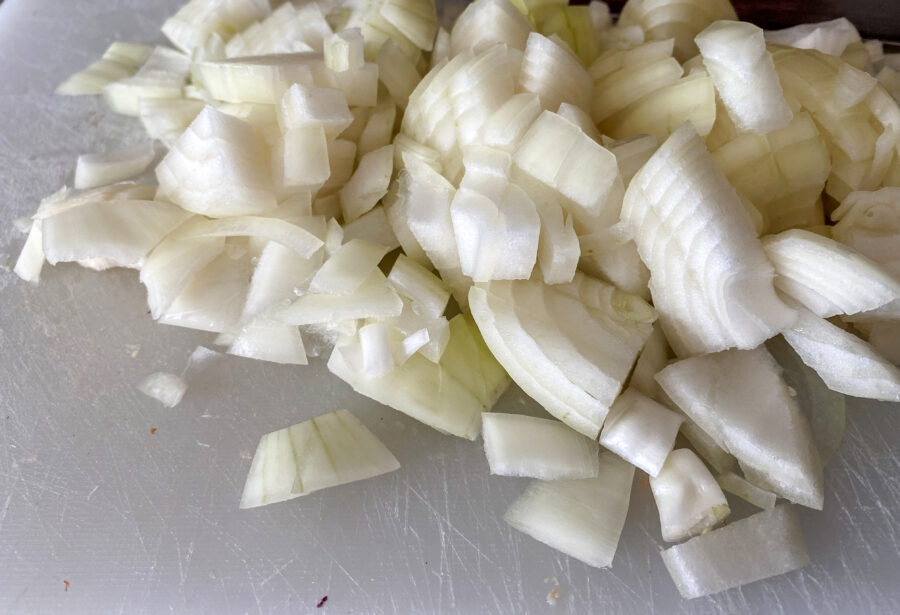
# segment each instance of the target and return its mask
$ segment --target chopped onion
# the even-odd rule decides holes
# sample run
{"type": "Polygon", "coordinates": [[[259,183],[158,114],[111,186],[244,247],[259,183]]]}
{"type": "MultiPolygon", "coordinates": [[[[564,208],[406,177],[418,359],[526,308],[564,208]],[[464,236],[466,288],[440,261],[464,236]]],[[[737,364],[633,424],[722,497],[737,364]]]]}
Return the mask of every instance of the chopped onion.
{"type": "Polygon", "coordinates": [[[225,38],[233,32],[242,30],[253,22],[268,15],[271,10],[268,0],[189,0],[175,15],[168,19],[162,27],[162,31],[176,47],[188,53],[198,46],[203,44],[211,34],[217,34],[225,38]]]}
{"type": "Polygon", "coordinates": [[[388,40],[381,48],[378,54],[376,62],[379,69],[379,79],[384,85],[395,102],[403,110],[406,106],[410,95],[422,78],[414,64],[400,49],[393,40],[388,40]]]}
{"type": "Polygon", "coordinates": [[[856,336],[800,307],[798,322],[782,333],[785,339],[809,367],[813,368],[830,389],[852,396],[889,401],[900,401],[900,369],[881,357],[872,346],[856,336]]]}
{"type": "Polygon", "coordinates": [[[683,417],[659,404],[635,389],[629,387],[614,402],[606,419],[599,440],[600,444],[647,473],[652,477],[657,476],[673,448],[683,417]]]}
{"type": "Polygon", "coordinates": [[[781,376],[781,369],[763,346],[752,350],[733,350],[682,360],[670,365],[657,375],[657,380],[671,399],[721,447],[738,458],[747,479],[758,486],[769,489],[790,500],[820,510],[823,500],[822,467],[806,420],[781,376]]]}
{"type": "Polygon", "coordinates": [[[519,86],[523,91],[535,93],[539,96],[542,108],[548,110],[558,109],[561,103],[566,102],[586,110],[590,108],[590,100],[593,88],[590,77],[580,61],[571,51],[539,33],[533,32],[528,35],[519,77],[519,86]]]}
{"type": "Polygon", "coordinates": [[[505,513],[504,520],[516,529],[549,546],[594,567],[602,568],[611,566],[628,511],[634,467],[609,453],[600,454],[600,468],[597,478],[547,481],[535,480],[505,513]]]}
{"type": "Polygon", "coordinates": [[[710,74],[730,116],[741,131],[752,131],[763,134],[785,127],[791,121],[792,113],[785,100],[772,59],[766,47],[762,29],[749,23],[733,21],[717,21],[696,36],[695,41],[703,58],[703,62],[710,74]]]}
{"type": "Polygon", "coordinates": [[[409,299],[425,314],[436,318],[443,314],[450,296],[450,290],[440,279],[429,271],[401,253],[395,262],[388,276],[388,282],[403,296],[409,299]]]}
{"type": "Polygon", "coordinates": [[[888,305],[900,298],[900,282],[878,265],[850,248],[826,237],[800,229],[792,229],[764,239],[764,245],[769,259],[775,266],[778,277],[775,282],[778,288],[800,302],[815,314],[824,318],[840,314],[856,314],[888,305]]]}
{"type": "Polygon", "coordinates": [[[520,93],[512,96],[487,119],[482,127],[481,138],[485,145],[511,152],[515,151],[522,137],[541,113],[540,99],[533,93],[520,93]]]}
{"type": "Polygon", "coordinates": [[[275,241],[293,250],[299,255],[305,258],[309,258],[322,247],[323,241],[314,234],[304,228],[281,219],[257,216],[235,216],[227,218],[197,221],[191,227],[185,238],[201,237],[256,237],[271,241],[275,241]]]}
{"type": "Polygon", "coordinates": [[[286,324],[303,325],[331,323],[364,318],[386,318],[399,315],[403,309],[402,300],[388,284],[384,275],[376,268],[369,275],[351,294],[304,294],[292,304],[278,313],[277,318],[286,324]]]}
{"type": "MultiPolygon", "coordinates": [[[[220,101],[236,103],[249,103],[278,104],[285,92],[293,85],[298,83],[308,87],[315,85],[322,87],[329,87],[326,83],[316,82],[313,75],[314,64],[325,61],[314,54],[283,54],[277,55],[245,57],[214,61],[202,61],[194,64],[192,68],[194,83],[200,86],[213,98],[220,101]]],[[[360,71],[346,71],[355,75],[360,71]]]]}
{"type": "Polygon", "coordinates": [[[379,205],[344,227],[344,240],[349,241],[357,239],[382,245],[390,251],[401,246],[393,231],[383,207],[379,205]]]}
{"type": "Polygon", "coordinates": [[[387,252],[387,248],[380,245],[362,240],[354,239],[344,244],[325,262],[312,279],[309,285],[309,292],[323,294],[348,295],[356,291],[363,282],[369,278],[387,252]]]}
{"type": "Polygon", "coordinates": [[[35,284],[40,281],[40,276],[45,260],[43,249],[42,220],[33,220],[27,238],[14,267],[14,273],[24,280],[35,284]]]}
{"type": "MultiPolygon", "coordinates": [[[[724,472],[729,470],[737,464],[737,459],[718,445],[714,439],[689,418],[685,415],[680,431],[690,443],[694,450],[712,467],[718,472],[724,472]]],[[[675,403],[669,400],[671,408],[678,408],[675,403]]]]}
{"type": "Polygon", "coordinates": [[[166,99],[142,98],[139,104],[139,114],[142,125],[150,138],[161,140],[165,146],[172,148],[178,139],[203,109],[205,105],[202,101],[182,99],[166,99]]]}
{"type": "Polygon", "coordinates": [[[166,47],[156,47],[139,69],[134,75],[121,80],[108,83],[103,88],[102,93],[107,104],[114,112],[135,117],[140,114],[140,100],[145,99],[177,99],[182,97],[183,90],[190,71],[191,64],[188,56],[166,47]]]}
{"type": "Polygon", "coordinates": [[[342,30],[327,37],[324,41],[324,60],[327,68],[336,72],[360,69],[365,64],[364,53],[364,43],[362,35],[358,28],[351,28],[342,30]]]}
{"type": "Polygon", "coordinates": [[[663,403],[663,393],[654,376],[664,368],[672,357],[670,348],[660,325],[655,323],[651,334],[645,343],[641,351],[631,375],[629,386],[653,400],[663,403]]]}
{"type": "Polygon", "coordinates": [[[134,75],[140,66],[144,64],[153,51],[153,47],[141,44],[122,42],[114,42],[104,53],[102,57],[83,70],[71,76],[56,89],[55,94],[72,96],[101,94],[104,86],[112,82],[122,80],[134,75]]]}
{"type": "Polygon", "coordinates": [[[156,372],[146,377],[137,387],[140,392],[162,403],[165,407],[172,408],[180,403],[187,389],[187,385],[183,378],[174,374],[163,372],[156,372]]]}
{"type": "Polygon", "coordinates": [[[75,174],[74,189],[87,189],[115,183],[143,173],[151,163],[155,155],[152,143],[145,143],[130,148],[102,154],[87,154],[79,156],[75,174]]]}
{"type": "Polygon", "coordinates": [[[690,449],[678,449],[671,452],[657,475],[650,478],[650,486],[658,509],[663,539],[669,542],[678,541],[707,532],[731,513],[728,503],[718,483],[700,459],[690,449]]]}
{"type": "Polygon", "coordinates": [[[508,378],[485,345],[474,324],[460,314],[450,321],[450,341],[440,360],[437,364],[417,354],[391,371],[378,378],[367,378],[346,360],[340,346],[335,347],[328,362],[328,367],[331,372],[352,386],[357,392],[400,411],[442,432],[473,440],[479,435],[481,424],[481,413],[490,409],[508,385],[508,378]]]}
{"type": "Polygon", "coordinates": [[[241,57],[316,50],[322,52],[324,40],[331,35],[332,31],[318,3],[310,2],[297,7],[287,2],[276,9],[268,17],[249,26],[228,39],[225,49],[227,57],[241,57]]]}
{"type": "Polygon", "coordinates": [[[496,413],[485,413],[482,418],[484,446],[491,474],[497,475],[530,477],[545,480],[595,478],[599,472],[599,448],[597,443],[572,430],[561,422],[523,415],[496,413]]]}
{"type": "MultiPolygon", "coordinates": [[[[423,330],[428,337],[416,349],[422,356],[435,363],[439,362],[449,342],[450,332],[448,319],[442,315],[435,316],[423,310],[420,304],[404,300],[403,308],[399,316],[387,319],[386,323],[405,338],[420,335],[423,330]]],[[[419,342],[415,338],[406,343],[408,349],[411,344],[419,342]]],[[[402,356],[406,352],[400,352],[402,356]]]]}
{"type": "Polygon", "coordinates": [[[396,106],[392,100],[384,99],[371,109],[371,113],[367,116],[365,124],[360,133],[357,140],[357,154],[360,159],[366,154],[387,146],[391,143],[394,130],[396,115],[396,106]]]}
{"type": "Polygon", "coordinates": [[[816,23],[802,24],[784,29],[765,32],[765,38],[769,42],[801,49],[813,49],[829,55],[840,56],[850,44],[861,40],[857,29],[844,17],[832,20],[816,23]]]}
{"type": "Polygon", "coordinates": [[[685,0],[681,1],[631,0],[624,5],[617,24],[618,27],[638,25],[643,28],[647,40],[655,41],[674,38],[675,56],[678,60],[683,62],[696,55],[697,48],[694,42],[695,36],[707,26],[717,20],[734,20],[738,18],[729,0],[685,0]]]}
{"type": "Polygon", "coordinates": [[[662,552],[663,561],[681,595],[689,600],[795,570],[808,564],[809,560],[798,521],[791,506],[782,505],[768,511],[760,512],[682,544],[671,547],[662,552]]]}
{"type": "Polygon", "coordinates": [[[353,121],[344,93],[339,90],[304,86],[298,83],[288,89],[280,101],[278,108],[278,120],[283,132],[296,128],[317,125],[323,128],[327,139],[331,141],[344,131],[353,121]]]}
{"type": "Polygon", "coordinates": [[[774,509],[777,497],[774,493],[760,488],[747,481],[733,472],[729,471],[716,476],[716,481],[723,490],[738,496],[753,505],[764,510],[770,510],[774,509]]]}
{"type": "Polygon", "coordinates": [[[277,204],[271,186],[262,148],[249,124],[241,120],[224,114],[207,106],[191,124],[157,167],[156,172],[160,187],[160,195],[190,211],[210,216],[224,216],[262,213],[275,208],[277,204]]]}
{"type": "Polygon", "coordinates": [[[371,210],[386,193],[389,186],[393,165],[393,145],[387,145],[363,155],[352,177],[340,191],[342,209],[345,222],[351,222],[371,210]]]}
{"type": "Polygon", "coordinates": [[[450,33],[449,56],[455,56],[465,51],[472,50],[476,53],[496,43],[504,43],[514,49],[525,50],[527,39],[532,29],[529,23],[522,15],[508,0],[479,0],[467,5],[456,21],[450,33]]]}
{"type": "Polygon", "coordinates": [[[788,325],[794,314],[776,295],[773,281],[774,273],[735,191],[716,165],[691,125],[683,125],[665,142],[635,176],[627,189],[621,217],[631,225],[639,253],[651,272],[650,288],[668,338],[678,355],[712,352],[730,347],[753,348],[788,325]],[[675,218],[689,220],[687,224],[675,225],[675,218]],[[694,241],[698,233],[707,239],[694,241]]]}
{"type": "MultiPolygon", "coordinates": [[[[317,192],[332,176],[330,165],[329,146],[323,126],[313,124],[288,129],[272,151],[272,174],[279,197],[285,197],[304,192],[317,192]]],[[[338,148],[333,148],[335,154],[338,148]]]]}
{"type": "Polygon", "coordinates": [[[543,281],[547,284],[558,284],[571,282],[575,274],[581,252],[581,248],[574,227],[572,216],[567,216],[559,203],[553,200],[538,199],[535,203],[540,220],[540,235],[537,258],[543,281]]]}
{"type": "Polygon", "coordinates": [[[832,214],[832,219],[837,222],[832,229],[834,238],[881,265],[895,277],[900,277],[900,188],[892,187],[885,187],[873,192],[855,192],[847,196],[832,214]]]}
{"type": "Polygon", "coordinates": [[[590,73],[594,80],[594,94],[591,111],[594,122],[601,123],[643,98],[667,86],[677,83],[684,73],[682,66],[671,56],[672,46],[670,41],[652,42],[633,49],[609,52],[600,57],[591,67],[590,73]]]}
{"type": "Polygon", "coordinates": [[[383,443],[354,416],[345,410],[338,410],[263,436],[256,450],[243,491],[240,508],[245,509],[287,500],[322,489],[377,476],[400,469],[400,464],[383,443]]]}
{"type": "Polygon", "coordinates": [[[362,367],[365,377],[370,378],[381,376],[393,370],[395,365],[387,327],[383,322],[373,322],[361,327],[358,332],[360,349],[362,357],[362,367]]]}

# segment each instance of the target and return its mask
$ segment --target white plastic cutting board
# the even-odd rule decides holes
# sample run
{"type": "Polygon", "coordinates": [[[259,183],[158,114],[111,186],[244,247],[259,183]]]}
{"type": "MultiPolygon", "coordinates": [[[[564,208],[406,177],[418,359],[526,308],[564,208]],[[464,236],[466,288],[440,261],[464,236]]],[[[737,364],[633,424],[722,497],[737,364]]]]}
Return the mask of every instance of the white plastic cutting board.
{"type": "MultiPolygon", "coordinates": [[[[193,384],[181,406],[167,410],[134,389],[153,370],[179,371],[196,345],[212,343],[210,335],[154,324],[146,313],[144,293],[134,272],[93,273],[75,266],[47,267],[40,287],[23,284],[9,270],[25,238],[12,229],[12,219],[31,213],[40,199],[71,179],[76,155],[134,143],[142,137],[137,122],[107,113],[99,99],[54,97],[52,91],[66,76],[97,58],[113,39],[155,43],[159,26],[179,0],[7,0],[0,5],[0,225],[0,529],[0,613],[48,613],[534,613],[900,613],[900,412],[887,404],[851,402],[845,444],[827,471],[825,512],[800,511],[814,564],[805,570],[691,603],[681,600],[662,566],[659,525],[646,481],[636,477],[630,514],[612,570],[591,569],[514,531],[502,521],[502,513],[527,484],[526,480],[490,477],[480,444],[442,436],[394,411],[365,400],[328,375],[323,366],[288,368],[230,357],[193,384]],[[404,468],[390,475],[260,509],[241,511],[236,508],[251,456],[261,434],[343,406],[354,412],[394,451],[404,468]],[[559,603],[549,606],[545,596],[558,585],[559,603]]],[[[506,394],[497,409],[537,411],[518,393],[506,394]]]]}

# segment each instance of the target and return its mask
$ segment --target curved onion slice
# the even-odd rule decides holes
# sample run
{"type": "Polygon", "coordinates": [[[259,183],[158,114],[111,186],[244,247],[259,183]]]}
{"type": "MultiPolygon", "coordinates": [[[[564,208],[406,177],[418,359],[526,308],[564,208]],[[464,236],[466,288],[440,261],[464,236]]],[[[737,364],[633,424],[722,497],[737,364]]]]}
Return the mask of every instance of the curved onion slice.
{"type": "Polygon", "coordinates": [[[747,481],[733,472],[730,471],[717,475],[716,481],[723,490],[738,496],[746,501],[759,508],[765,510],[772,510],[775,506],[777,498],[775,494],[760,488],[747,481]]]}
{"type": "Polygon", "coordinates": [[[528,36],[523,56],[519,78],[519,87],[522,91],[536,93],[541,101],[542,108],[546,110],[555,110],[564,102],[572,104],[584,110],[590,109],[590,99],[593,91],[591,79],[580,60],[566,48],[553,40],[533,31],[528,36]]]}
{"type": "Polygon", "coordinates": [[[140,100],[157,98],[168,99],[181,99],[191,66],[189,57],[172,49],[164,47],[156,47],[138,71],[133,76],[106,84],[102,91],[104,100],[114,112],[131,116],[139,116],[140,100]]]}
{"type": "Polygon", "coordinates": [[[87,154],[79,156],[77,163],[74,182],[74,189],[87,189],[116,183],[143,173],[149,166],[155,156],[154,148],[152,143],[146,143],[129,148],[101,154],[87,154]]]}
{"type": "Polygon", "coordinates": [[[770,511],[761,512],[675,546],[662,552],[663,561],[682,597],[690,599],[700,597],[795,570],[806,566],[809,561],[799,523],[791,506],[781,505],[770,511]]]}
{"type": "Polygon", "coordinates": [[[678,81],[682,77],[684,72],[681,65],[671,56],[672,48],[671,40],[652,42],[635,48],[626,50],[613,50],[602,56],[591,66],[590,73],[594,80],[594,94],[591,111],[594,121],[600,123],[644,97],[678,81]]]}
{"type": "Polygon", "coordinates": [[[356,239],[363,240],[385,246],[390,251],[401,246],[393,230],[383,207],[379,205],[352,222],[344,226],[344,240],[349,241],[356,239]]]}
{"type": "Polygon", "coordinates": [[[274,209],[277,204],[271,188],[271,182],[262,147],[249,124],[239,119],[224,114],[207,106],[191,124],[156,169],[161,195],[190,211],[210,216],[223,216],[261,213],[274,209]]]}
{"type": "Polygon", "coordinates": [[[496,43],[504,43],[510,47],[524,51],[528,37],[532,29],[525,17],[507,0],[479,0],[468,5],[456,20],[450,33],[450,57],[454,56],[466,50],[472,50],[477,53],[496,43]]]}
{"type": "Polygon", "coordinates": [[[423,314],[436,318],[443,314],[450,298],[450,290],[438,277],[411,259],[401,254],[395,262],[388,276],[388,282],[403,296],[411,300],[414,305],[418,307],[423,314]]]}
{"type": "Polygon", "coordinates": [[[537,258],[543,281],[547,284],[569,283],[573,280],[579,260],[581,249],[573,224],[573,217],[566,214],[561,206],[554,200],[537,199],[535,203],[540,220],[540,235],[537,258]]]}
{"type": "Polygon", "coordinates": [[[319,5],[313,1],[296,7],[289,2],[280,6],[265,18],[243,29],[226,41],[225,50],[226,57],[240,57],[264,55],[312,50],[322,51],[324,40],[331,35],[332,31],[319,5]]]}
{"type": "Polygon", "coordinates": [[[651,331],[650,323],[656,316],[647,305],[648,314],[632,321],[631,303],[643,301],[593,279],[590,284],[602,293],[608,289],[609,296],[581,294],[577,288],[548,286],[536,281],[494,282],[483,288],[474,286],[469,293],[470,308],[488,346],[516,383],[553,415],[580,433],[595,438],[639,351],[651,331]]]}
{"type": "Polygon", "coordinates": [[[173,147],[181,135],[204,108],[205,103],[199,100],[179,99],[154,99],[141,99],[139,105],[139,117],[144,128],[150,138],[160,140],[169,148],[173,147]]]}
{"type": "Polygon", "coordinates": [[[299,83],[291,86],[281,99],[278,108],[278,122],[283,132],[295,128],[316,125],[323,127],[327,139],[331,141],[351,125],[353,120],[344,93],[339,90],[314,87],[305,87],[299,83]]]}
{"type": "Polygon", "coordinates": [[[597,443],[574,431],[561,422],[524,415],[496,413],[485,413],[482,418],[484,446],[491,474],[497,475],[530,477],[547,480],[593,478],[599,473],[599,447],[597,443]]]}
{"type": "Polygon", "coordinates": [[[387,145],[363,155],[354,174],[340,191],[341,205],[345,222],[351,222],[372,209],[387,192],[391,177],[393,166],[393,145],[387,145]]]}
{"type": "Polygon", "coordinates": [[[627,388],[614,402],[606,419],[599,440],[600,444],[647,473],[652,477],[657,476],[673,448],[683,417],[679,414],[668,409],[632,388],[627,388]]]}
{"type": "Polygon", "coordinates": [[[187,384],[182,377],[171,373],[163,372],[156,372],[148,376],[138,384],[137,389],[142,393],[160,402],[165,407],[172,408],[180,403],[187,389],[187,384]]]}
{"type": "Polygon", "coordinates": [[[303,325],[331,323],[364,318],[386,318],[399,315],[403,307],[402,301],[395,291],[389,286],[383,273],[375,268],[363,282],[350,294],[324,294],[306,293],[289,306],[278,312],[277,319],[286,324],[303,325]]]}
{"type": "Polygon", "coordinates": [[[853,24],[845,18],[841,17],[837,19],[815,23],[802,24],[784,29],[765,32],[765,39],[770,42],[801,49],[813,49],[829,55],[840,56],[850,44],[861,40],[859,33],[853,24]]]}
{"type": "Polygon", "coordinates": [[[309,293],[341,295],[348,295],[356,291],[363,282],[371,275],[387,252],[387,248],[383,246],[362,240],[351,240],[340,247],[322,266],[316,273],[309,284],[309,293]]]}
{"type": "Polygon", "coordinates": [[[778,276],[775,283],[778,288],[803,304],[812,312],[824,318],[840,314],[852,315],[886,306],[900,299],[900,283],[876,263],[838,242],[805,230],[795,229],[764,238],[763,243],[768,257],[775,266],[778,276]]]}
{"type": "Polygon", "coordinates": [[[128,78],[134,74],[153,52],[153,47],[141,44],[122,42],[114,42],[104,53],[102,57],[83,70],[72,75],[56,89],[56,94],[73,96],[78,95],[91,95],[100,94],[104,86],[112,82],[128,78]]]}
{"type": "Polygon", "coordinates": [[[263,436],[258,445],[245,483],[240,505],[242,509],[250,508],[287,500],[322,489],[377,476],[400,469],[400,464],[383,443],[354,416],[345,410],[339,410],[263,436]]]}
{"type": "Polygon", "coordinates": [[[49,264],[94,259],[101,259],[108,262],[109,266],[140,267],[145,256],[168,234],[190,217],[189,213],[174,205],[155,201],[129,200],[113,200],[91,201],[65,209],[42,220],[43,251],[49,264]]]}
{"type": "Polygon", "coordinates": [[[776,295],[773,283],[774,272],[736,193],[720,170],[691,126],[687,124],[677,130],[657,151],[631,181],[626,193],[621,218],[632,226],[639,254],[651,271],[650,289],[669,339],[678,355],[715,352],[730,347],[753,348],[791,323],[793,313],[776,295]]]}
{"type": "Polygon", "coordinates": [[[881,357],[870,344],[808,311],[800,308],[797,322],[782,333],[785,339],[809,367],[813,368],[831,390],[853,396],[888,401],[900,401],[900,369],[881,357]]]}
{"type": "Polygon", "coordinates": [[[481,413],[490,409],[508,385],[509,379],[484,344],[474,324],[461,314],[450,320],[450,341],[439,362],[435,363],[416,353],[404,363],[380,377],[368,378],[347,360],[340,345],[336,346],[328,362],[328,370],[349,384],[359,393],[398,410],[442,432],[473,440],[479,435],[481,426],[481,413]]]}
{"type": "Polygon", "coordinates": [[[195,222],[184,236],[188,238],[199,237],[257,237],[271,241],[275,241],[291,249],[303,258],[309,258],[323,246],[323,241],[314,234],[302,227],[277,218],[272,218],[257,216],[236,216],[227,218],[211,220],[202,220],[195,222]]]}
{"type": "Polygon", "coordinates": [[[162,27],[162,31],[176,47],[188,53],[205,43],[210,35],[216,34],[225,39],[233,33],[242,30],[253,22],[267,16],[271,10],[268,0],[190,0],[173,16],[166,21],[162,27]]]}
{"type": "Polygon", "coordinates": [[[503,519],[516,529],[547,545],[594,567],[602,568],[611,566],[628,511],[634,467],[610,453],[600,454],[600,469],[597,477],[577,480],[534,481],[506,512],[503,519]]]}
{"type": "Polygon", "coordinates": [[[726,451],[737,457],[748,480],[758,486],[769,489],[795,502],[821,510],[823,499],[822,467],[806,420],[781,376],[781,369],[763,346],[752,350],[733,350],[682,360],[670,365],[657,375],[658,382],[673,401],[726,451]]]}
{"type": "Polygon", "coordinates": [[[708,531],[731,513],[728,503],[718,483],[700,459],[690,449],[677,449],[670,453],[658,474],[650,477],[650,485],[659,513],[662,535],[663,539],[669,542],[679,541],[708,531]]]}

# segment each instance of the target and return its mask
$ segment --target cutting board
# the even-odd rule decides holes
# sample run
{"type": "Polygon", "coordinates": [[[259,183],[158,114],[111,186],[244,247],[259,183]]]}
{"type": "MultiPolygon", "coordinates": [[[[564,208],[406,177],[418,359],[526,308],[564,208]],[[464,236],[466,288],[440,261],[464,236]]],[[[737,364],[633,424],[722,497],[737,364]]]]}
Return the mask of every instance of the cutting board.
{"type": "MultiPolygon", "coordinates": [[[[5,0],[0,11],[0,365],[0,613],[292,613],[321,612],[350,613],[815,613],[900,613],[900,412],[887,404],[849,402],[846,440],[826,472],[825,511],[799,510],[813,564],[801,571],[694,602],[680,599],[658,556],[664,545],[645,476],[637,474],[629,516],[612,569],[592,569],[511,529],[501,520],[504,510],[528,484],[524,479],[491,477],[480,444],[443,436],[397,412],[360,397],[327,373],[320,359],[301,369],[226,357],[194,381],[182,404],[171,410],[136,392],[135,385],[152,371],[181,371],[194,347],[212,344],[212,335],[152,323],[135,271],[96,273],[68,265],[46,268],[40,286],[25,285],[9,270],[25,239],[12,228],[12,219],[32,213],[40,199],[71,181],[76,155],[138,142],[143,137],[137,121],[108,114],[99,98],[58,98],[51,93],[58,83],[99,56],[111,41],[161,42],[157,29],[179,0],[5,0]],[[403,469],[388,475],[260,509],[238,511],[241,488],[258,438],[265,433],[340,407],[355,412],[396,455],[403,469]],[[559,588],[556,606],[547,604],[547,593],[559,588]]],[[[497,410],[538,414],[542,411],[515,389],[500,401],[497,410]]],[[[736,504],[736,516],[751,510],[736,504]]]]}

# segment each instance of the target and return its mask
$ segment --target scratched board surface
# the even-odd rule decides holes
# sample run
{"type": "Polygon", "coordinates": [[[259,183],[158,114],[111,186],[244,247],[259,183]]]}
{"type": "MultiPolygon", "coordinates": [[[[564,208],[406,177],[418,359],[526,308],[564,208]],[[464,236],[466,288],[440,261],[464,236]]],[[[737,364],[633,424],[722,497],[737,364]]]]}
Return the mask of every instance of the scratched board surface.
{"type": "MultiPolygon", "coordinates": [[[[799,511],[814,564],[802,571],[691,603],[679,598],[660,561],[662,543],[653,501],[640,474],[635,482],[630,514],[612,570],[591,569],[514,531],[502,521],[502,513],[528,482],[490,476],[480,444],[440,435],[394,411],[356,396],[318,363],[303,369],[226,358],[194,382],[181,406],[167,410],[135,391],[135,384],[154,370],[180,371],[195,346],[212,343],[210,335],[154,324],[146,313],[144,293],[134,272],[93,273],[75,266],[47,267],[40,287],[23,284],[8,270],[24,240],[11,226],[12,219],[31,213],[39,199],[70,180],[76,155],[140,141],[137,122],[109,114],[98,99],[54,97],[51,92],[64,77],[92,61],[115,39],[156,43],[158,27],[179,0],[5,0],[0,12],[0,351],[0,613],[455,613],[897,613],[900,607],[900,416],[889,404],[850,402],[845,444],[826,472],[828,488],[824,512],[799,511]],[[252,453],[261,434],[343,406],[357,414],[396,455],[404,467],[396,473],[265,508],[240,512],[236,507],[252,453]],[[551,607],[545,596],[558,587],[559,601],[551,607]]],[[[539,413],[520,393],[511,390],[498,405],[499,410],[539,413]]]]}

